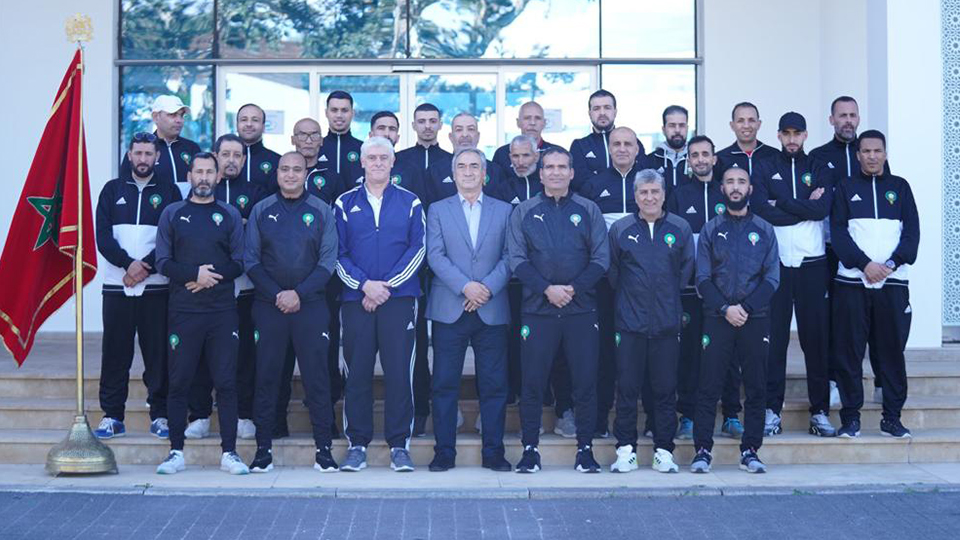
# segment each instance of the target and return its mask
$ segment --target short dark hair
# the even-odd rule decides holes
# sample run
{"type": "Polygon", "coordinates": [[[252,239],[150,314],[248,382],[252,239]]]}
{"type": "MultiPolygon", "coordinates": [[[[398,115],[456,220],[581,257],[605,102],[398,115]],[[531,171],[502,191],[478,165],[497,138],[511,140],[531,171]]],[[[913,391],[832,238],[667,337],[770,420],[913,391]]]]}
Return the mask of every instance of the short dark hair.
{"type": "Polygon", "coordinates": [[[393,118],[397,122],[398,128],[400,124],[398,117],[392,112],[383,110],[376,113],[371,117],[370,123],[371,131],[378,119],[386,117],[393,118]]]}
{"type": "Polygon", "coordinates": [[[573,161],[571,153],[565,149],[561,147],[555,146],[551,146],[541,154],[540,159],[540,165],[542,166],[544,160],[547,156],[556,154],[563,155],[567,157],[569,166],[572,168],[573,166],[573,161]]]}
{"type": "Polygon", "coordinates": [[[884,134],[878,130],[870,129],[872,130],[867,130],[860,134],[860,135],[857,139],[857,149],[859,152],[860,145],[864,139],[876,139],[881,141],[885,151],[886,147],[886,140],[884,134]]]}
{"type": "Polygon", "coordinates": [[[688,141],[687,145],[688,151],[692,145],[704,142],[709,143],[711,149],[711,153],[715,153],[715,146],[713,141],[708,136],[702,135],[698,135],[693,137],[688,141]]]}
{"type": "Polygon", "coordinates": [[[610,92],[604,89],[599,89],[591,94],[588,99],[588,107],[594,98],[608,97],[612,99],[614,107],[615,109],[617,106],[617,101],[615,96],[610,92]]]}
{"type": "Polygon", "coordinates": [[[735,104],[731,111],[731,120],[735,120],[735,114],[737,110],[742,107],[746,107],[753,108],[757,114],[757,118],[759,119],[759,111],[756,105],[752,103],[747,101],[743,101],[735,104]]]}
{"type": "Polygon", "coordinates": [[[252,107],[256,107],[260,112],[263,117],[265,123],[265,111],[258,105],[254,103],[246,103],[238,108],[237,111],[237,117],[239,117],[240,113],[244,108],[252,106],[252,107]]]}
{"type": "Polygon", "coordinates": [[[242,149],[245,145],[240,137],[232,133],[228,133],[220,136],[216,140],[213,146],[213,154],[218,154],[219,153],[223,143],[228,142],[235,142],[241,145],[242,149]]]}
{"type": "Polygon", "coordinates": [[[678,113],[682,113],[685,117],[685,118],[689,119],[689,115],[688,111],[685,107],[678,105],[670,105],[663,110],[662,117],[663,125],[665,126],[667,122],[666,117],[671,114],[678,113]]]}
{"type": "Polygon", "coordinates": [[[414,111],[414,115],[419,112],[434,112],[438,113],[438,116],[442,117],[442,111],[435,105],[431,103],[424,103],[417,106],[414,111]]]}
{"type": "Polygon", "coordinates": [[[146,132],[136,132],[131,138],[128,145],[128,151],[132,149],[134,144],[153,144],[155,152],[160,152],[160,147],[158,137],[152,133],[146,132]]]}
{"type": "Polygon", "coordinates": [[[349,101],[352,108],[354,103],[352,96],[348,92],[340,90],[335,90],[328,95],[326,99],[326,106],[329,106],[330,101],[334,99],[344,99],[349,101]]]}
{"type": "Polygon", "coordinates": [[[207,152],[199,152],[194,154],[190,162],[190,171],[193,171],[194,165],[198,159],[209,159],[214,162],[215,170],[219,171],[219,166],[216,157],[213,153],[207,152]]]}
{"type": "Polygon", "coordinates": [[[832,116],[834,114],[835,106],[839,103],[847,103],[851,102],[857,105],[857,101],[853,97],[845,95],[841,95],[832,101],[830,111],[832,116]]]}

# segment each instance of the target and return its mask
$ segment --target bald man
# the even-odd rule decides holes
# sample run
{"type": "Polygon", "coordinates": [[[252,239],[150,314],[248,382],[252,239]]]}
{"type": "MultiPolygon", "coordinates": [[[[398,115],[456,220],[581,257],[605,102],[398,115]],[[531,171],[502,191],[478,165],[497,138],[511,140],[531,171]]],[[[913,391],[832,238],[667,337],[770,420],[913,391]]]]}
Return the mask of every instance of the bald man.
{"type": "MultiPolygon", "coordinates": [[[[452,155],[448,156],[443,156],[435,162],[431,164],[427,172],[426,187],[426,192],[428,196],[427,204],[455,195],[457,191],[452,174],[452,155]]],[[[480,133],[477,119],[469,113],[461,112],[453,118],[449,137],[455,152],[466,148],[477,148],[480,140],[480,133]]],[[[500,166],[488,160],[484,182],[484,193],[488,192],[501,181],[504,174],[500,166]]]]}
{"type": "MultiPolygon", "coordinates": [[[[515,122],[522,135],[530,137],[535,141],[537,156],[545,150],[556,145],[543,140],[542,133],[546,126],[545,112],[542,106],[533,100],[522,104],[515,122]]],[[[510,142],[498,148],[494,155],[493,162],[500,166],[504,171],[509,171],[511,166],[511,154],[510,142]]]]}

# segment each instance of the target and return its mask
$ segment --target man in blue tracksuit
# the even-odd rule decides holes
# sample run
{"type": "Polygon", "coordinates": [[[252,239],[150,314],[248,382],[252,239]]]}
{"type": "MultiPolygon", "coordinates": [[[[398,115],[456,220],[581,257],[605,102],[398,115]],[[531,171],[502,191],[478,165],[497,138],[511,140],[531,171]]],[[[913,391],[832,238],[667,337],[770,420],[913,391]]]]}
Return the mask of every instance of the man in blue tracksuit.
{"type": "Polygon", "coordinates": [[[662,113],[662,130],[665,140],[655,150],[645,157],[641,156],[642,168],[655,169],[663,175],[666,187],[666,194],[668,198],[672,191],[688,180],[687,170],[688,166],[687,157],[688,113],[687,109],[678,105],[670,105],[662,113]]]}
{"type": "Polygon", "coordinates": [[[682,218],[663,210],[665,188],[663,175],[652,169],[645,169],[636,175],[632,186],[639,211],[615,222],[609,232],[611,262],[608,277],[615,291],[617,387],[617,403],[614,433],[617,438],[617,461],[611,465],[611,472],[628,472],[637,468],[637,401],[645,380],[649,380],[654,403],[651,413],[655,418],[654,437],[655,449],[652,467],[659,472],[679,472],[672,454],[675,446],[677,369],[680,349],[679,334],[681,330],[683,310],[680,293],[693,274],[695,260],[693,235],[689,224],[682,218]]]}
{"type": "Polygon", "coordinates": [[[752,174],[755,164],[761,161],[776,155],[776,149],[763,143],[756,138],[762,124],[757,107],[749,102],[741,102],[734,106],[731,115],[730,128],[734,132],[736,139],[731,145],[721,150],[717,154],[720,165],[723,170],[734,166],[742,168],[752,174]]]}
{"type": "Polygon", "coordinates": [[[327,365],[328,332],[324,331],[329,316],[323,289],[334,270],[337,252],[337,234],[333,214],[328,206],[305,190],[306,160],[298,152],[288,152],[279,160],[278,175],[279,191],[257,204],[250,215],[245,236],[245,268],[256,289],[253,311],[257,351],[256,398],[257,452],[249,468],[253,472],[267,472],[273,468],[272,438],[280,380],[288,346],[292,342],[301,374],[316,447],[314,468],[322,472],[338,471],[338,467],[330,453],[332,414],[327,365]]]}
{"type": "Polygon", "coordinates": [[[842,437],[858,437],[860,430],[860,409],[863,403],[862,360],[869,336],[873,335],[878,349],[879,373],[882,380],[883,413],[880,428],[882,433],[901,438],[910,436],[910,431],[900,422],[901,411],[907,396],[907,379],[903,352],[908,338],[912,315],[909,297],[908,268],[916,260],[920,234],[917,207],[907,180],[885,172],[886,155],[885,138],[880,131],[868,130],[859,136],[857,157],[861,166],[861,175],[837,184],[831,218],[831,234],[834,248],[840,260],[834,291],[833,315],[834,335],[834,357],[838,359],[838,384],[843,404],[840,414],[842,425],[838,434],[842,437]]]}
{"type": "Polygon", "coordinates": [[[775,157],[756,164],[751,180],[753,191],[751,207],[755,213],[773,225],[777,235],[780,264],[780,285],[771,302],[771,340],[767,376],[765,436],[782,433],[781,416],[785,394],[787,350],[790,340],[790,327],[795,309],[799,339],[805,358],[811,434],[827,437],[835,436],[837,430],[829,423],[828,332],[827,264],[823,231],[832,200],[832,180],[830,170],[804,153],[803,146],[807,136],[805,118],[798,113],[788,112],[781,117],[777,132],[783,150],[775,157]]]}
{"type": "Polygon", "coordinates": [[[341,465],[341,470],[358,471],[366,467],[366,448],[373,439],[373,394],[374,366],[379,352],[385,388],[384,435],[391,452],[391,467],[397,471],[412,471],[414,467],[409,454],[409,442],[413,425],[413,397],[411,376],[413,369],[418,302],[421,292],[417,274],[425,258],[425,220],[420,200],[411,192],[390,182],[390,171],[394,163],[393,144],[384,137],[372,137],[361,148],[361,159],[364,169],[364,183],[341,195],[336,201],[335,211],[339,240],[337,271],[344,284],[342,318],[346,380],[344,403],[344,431],[349,443],[348,453],[341,465]]]}
{"type": "Polygon", "coordinates": [[[256,183],[264,193],[273,193],[277,191],[276,170],[280,155],[265,147],[262,140],[266,122],[265,113],[261,107],[252,103],[241,106],[237,111],[236,122],[237,135],[241,138],[245,146],[245,157],[242,169],[239,176],[246,179],[246,181],[256,183]]]}
{"type": "MultiPolygon", "coordinates": [[[[609,151],[609,134],[614,127],[617,114],[617,101],[615,96],[607,90],[601,89],[592,93],[588,100],[588,112],[592,126],[592,131],[589,135],[573,141],[570,148],[570,152],[573,157],[575,174],[572,186],[576,192],[590,177],[606,169],[610,168],[612,164],[609,151]]],[[[638,155],[645,156],[645,150],[642,144],[638,141],[639,150],[638,155]]]]}
{"type": "Polygon", "coordinates": [[[740,468],[752,473],[766,472],[757,454],[763,440],[765,393],[770,324],[769,317],[770,301],[779,284],[779,261],[776,235],[772,226],[749,210],[747,206],[751,193],[750,179],[745,168],[731,167],[724,172],[722,186],[727,211],[709,221],[701,230],[698,240],[696,275],[697,289],[703,299],[704,326],[701,341],[703,353],[700,369],[699,396],[694,424],[694,444],[696,455],[691,465],[691,472],[704,473],[709,471],[712,462],[713,434],[717,405],[730,363],[739,363],[746,392],[743,434],[740,445],[740,468]]]}
{"type": "MultiPolygon", "coordinates": [[[[176,95],[163,95],[157,97],[153,103],[151,117],[156,128],[153,134],[157,139],[158,154],[154,172],[157,182],[170,182],[179,188],[182,197],[189,193],[190,187],[187,177],[192,156],[202,150],[197,143],[181,136],[186,116],[190,110],[176,95]]],[[[131,174],[131,164],[128,156],[124,155],[120,170],[122,176],[131,174]]]]}
{"type": "Polygon", "coordinates": [[[594,286],[605,274],[609,261],[607,233],[602,214],[595,203],[571,192],[570,185],[574,175],[571,155],[561,148],[550,148],[542,155],[540,175],[545,188],[542,193],[520,204],[512,213],[508,243],[510,268],[524,285],[521,334],[524,365],[520,409],[524,453],[516,468],[517,472],[533,473],[541,468],[538,448],[543,394],[558,348],[563,347],[572,377],[578,446],[575,468],[582,472],[599,472],[600,466],[593,457],[592,446],[596,417],[596,386],[599,331],[594,286]]]}

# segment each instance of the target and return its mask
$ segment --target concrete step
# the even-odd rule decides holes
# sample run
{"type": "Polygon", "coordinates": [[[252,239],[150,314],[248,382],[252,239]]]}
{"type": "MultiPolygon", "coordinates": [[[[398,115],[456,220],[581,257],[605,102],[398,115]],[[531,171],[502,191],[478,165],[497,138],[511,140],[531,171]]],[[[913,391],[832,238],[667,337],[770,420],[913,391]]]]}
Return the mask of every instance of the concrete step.
{"type": "MultiPolygon", "coordinates": [[[[785,433],[765,440],[759,455],[767,464],[878,463],[960,462],[960,429],[917,430],[912,439],[894,439],[880,435],[878,429],[867,427],[859,439],[825,439],[800,433],[785,433]]],[[[28,463],[43,464],[50,448],[65,436],[66,430],[18,430],[0,429],[0,463],[15,464],[28,463]]],[[[107,441],[120,464],[157,465],[168,452],[168,443],[143,432],[128,432],[126,436],[107,441]]],[[[312,439],[304,436],[293,436],[274,443],[275,462],[279,465],[310,465],[315,449],[312,439]]],[[[543,436],[539,447],[544,465],[551,467],[573,467],[576,448],[575,441],[548,434],[543,436]]],[[[218,465],[221,451],[218,438],[214,436],[201,440],[188,440],[185,450],[188,465],[218,465]]],[[[478,435],[464,435],[458,437],[458,466],[476,466],[480,464],[481,441],[478,435]]],[[[739,457],[739,441],[718,437],[714,447],[715,464],[736,464],[739,457]]],[[[414,462],[423,470],[432,458],[434,441],[429,438],[411,440],[410,448],[414,462]]],[[[379,435],[368,449],[368,463],[373,466],[389,465],[389,451],[379,435]]],[[[595,440],[594,449],[597,460],[606,467],[615,460],[615,448],[613,439],[595,440]]],[[[676,461],[686,467],[694,456],[691,441],[679,441],[675,453],[676,461]]],[[[516,464],[522,451],[519,439],[509,435],[505,440],[507,459],[516,464]]],[[[643,465],[651,461],[653,448],[649,439],[641,439],[638,444],[638,458],[643,465]]],[[[253,441],[238,441],[238,451],[245,461],[251,461],[256,448],[253,441]]],[[[341,461],[346,451],[346,442],[339,440],[334,442],[334,457],[341,461]]]]}

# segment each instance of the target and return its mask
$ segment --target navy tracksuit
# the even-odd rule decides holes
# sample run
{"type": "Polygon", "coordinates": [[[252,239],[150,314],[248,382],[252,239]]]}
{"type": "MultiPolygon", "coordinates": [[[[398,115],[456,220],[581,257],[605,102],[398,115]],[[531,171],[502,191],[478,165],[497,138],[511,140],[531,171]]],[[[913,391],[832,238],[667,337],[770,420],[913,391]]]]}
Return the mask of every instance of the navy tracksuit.
{"type": "Polygon", "coordinates": [[[722,171],[732,167],[738,167],[747,170],[749,174],[753,174],[753,170],[758,163],[765,160],[776,156],[780,151],[757,140],[757,147],[749,154],[743,151],[736,141],[729,146],[717,152],[718,163],[722,171]]]}
{"type": "MultiPolygon", "coordinates": [[[[502,170],[506,173],[512,172],[512,162],[510,158],[510,142],[497,148],[494,154],[492,161],[501,167],[502,170]]],[[[557,147],[559,146],[541,139],[539,144],[536,149],[539,155],[540,155],[549,148],[557,147]]]]}
{"type": "Polygon", "coordinates": [[[364,174],[360,161],[360,151],[363,141],[355,137],[349,132],[342,134],[337,134],[331,130],[324,138],[319,161],[328,165],[342,177],[344,191],[351,188],[355,185],[356,180],[364,174]]]}
{"type": "Polygon", "coordinates": [[[686,145],[677,152],[664,142],[652,152],[641,159],[641,169],[656,169],[664,178],[666,196],[669,197],[673,191],[689,181],[689,177],[687,173],[687,150],[686,145]]]}
{"type": "Polygon", "coordinates": [[[277,169],[279,162],[280,154],[265,147],[262,140],[250,145],[245,145],[245,161],[238,177],[259,186],[264,194],[270,194],[278,191],[277,176],[277,169]]]}
{"type": "Polygon", "coordinates": [[[452,159],[452,154],[443,149],[437,144],[425,147],[418,143],[413,146],[396,153],[396,163],[405,163],[418,168],[425,176],[427,171],[432,164],[445,158],[452,159]]]}
{"type": "Polygon", "coordinates": [[[202,355],[207,361],[217,394],[222,450],[227,453],[235,450],[237,419],[237,401],[236,378],[239,335],[236,301],[234,295],[234,280],[242,274],[243,230],[242,217],[234,207],[219,201],[202,204],[190,201],[182,201],[171,205],[162,212],[158,226],[156,253],[158,271],[168,277],[171,282],[168,331],[169,377],[168,409],[171,449],[183,450],[187,413],[187,398],[202,355]],[[223,278],[214,286],[192,294],[184,285],[196,280],[199,267],[208,263],[223,278]]]}
{"type": "MultiPolygon", "coordinates": [[[[613,129],[612,125],[610,130],[602,132],[592,131],[589,135],[575,140],[571,143],[570,152],[573,158],[574,178],[571,184],[571,188],[576,191],[593,176],[613,166],[609,153],[609,132],[613,129]]],[[[643,144],[638,140],[639,153],[637,159],[638,163],[642,162],[645,151],[643,144]]]]}
{"type": "Polygon", "coordinates": [[[594,435],[597,407],[596,385],[598,361],[599,329],[594,288],[605,273],[609,263],[607,232],[602,214],[596,204],[576,194],[569,193],[558,200],[541,193],[519,205],[513,212],[508,236],[509,266],[523,284],[522,325],[521,329],[523,369],[520,408],[523,446],[538,446],[543,397],[554,360],[562,346],[571,371],[578,446],[590,445],[594,435]],[[574,289],[573,300],[561,309],[549,303],[544,293],[547,286],[554,285],[571,285],[574,289]]]}
{"type": "Polygon", "coordinates": [[[385,395],[385,438],[391,448],[407,448],[413,425],[413,396],[411,375],[413,371],[418,299],[421,295],[418,273],[425,257],[425,219],[420,201],[411,191],[389,184],[383,190],[379,215],[368,200],[368,192],[365,184],[344,193],[337,200],[334,208],[339,238],[338,276],[344,282],[342,317],[346,380],[344,402],[344,431],[351,446],[367,446],[373,438],[373,374],[378,351],[384,375],[385,395]],[[387,282],[390,287],[390,298],[371,313],[362,308],[363,286],[370,279],[387,282]]]}

